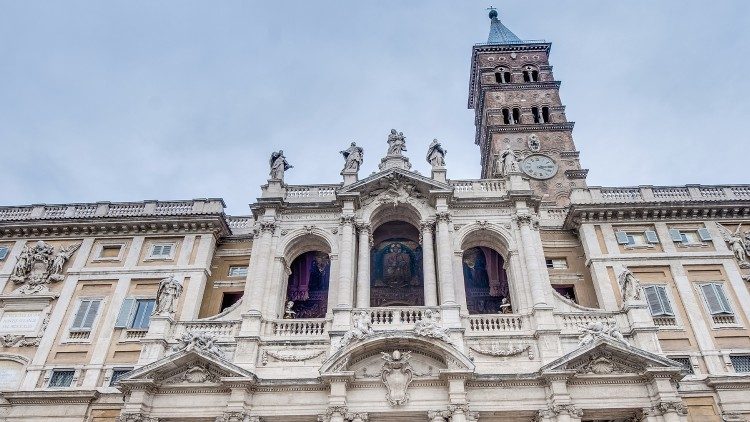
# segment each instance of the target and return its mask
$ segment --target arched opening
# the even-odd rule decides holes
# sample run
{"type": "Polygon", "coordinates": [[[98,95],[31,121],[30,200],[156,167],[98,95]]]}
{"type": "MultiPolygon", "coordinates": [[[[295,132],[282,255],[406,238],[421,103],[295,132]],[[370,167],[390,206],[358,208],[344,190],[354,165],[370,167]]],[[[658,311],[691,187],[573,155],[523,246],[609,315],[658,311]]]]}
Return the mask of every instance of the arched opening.
{"type": "Polygon", "coordinates": [[[462,258],[465,289],[466,293],[467,309],[470,314],[512,313],[508,280],[503,257],[496,250],[482,246],[477,246],[465,250],[462,258]]]}
{"type": "Polygon", "coordinates": [[[324,318],[327,311],[328,295],[330,276],[330,261],[329,254],[321,251],[308,251],[296,257],[290,266],[291,270],[288,281],[286,298],[283,317],[287,319],[300,318],[324,318]]]}
{"type": "Polygon", "coordinates": [[[388,221],[377,227],[373,233],[373,247],[371,251],[370,306],[376,307],[393,306],[424,306],[424,287],[422,257],[422,248],[420,242],[418,229],[411,223],[404,221],[388,221]]]}

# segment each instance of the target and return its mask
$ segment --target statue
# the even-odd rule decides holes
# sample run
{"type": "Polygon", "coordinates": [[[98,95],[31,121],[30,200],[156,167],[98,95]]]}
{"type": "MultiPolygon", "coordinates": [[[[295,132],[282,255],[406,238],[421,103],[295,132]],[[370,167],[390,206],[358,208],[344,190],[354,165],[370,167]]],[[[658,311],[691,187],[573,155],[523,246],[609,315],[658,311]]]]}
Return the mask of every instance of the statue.
{"type": "Polygon", "coordinates": [[[447,343],[452,344],[452,340],[448,334],[447,329],[443,328],[440,322],[440,315],[439,311],[427,309],[422,319],[415,324],[414,331],[416,335],[426,337],[438,339],[445,341],[447,343]]]}
{"type": "Polygon", "coordinates": [[[382,358],[385,361],[381,371],[381,378],[387,389],[386,398],[391,406],[398,406],[406,404],[409,399],[407,391],[409,385],[412,380],[413,372],[409,361],[411,352],[402,353],[395,349],[391,354],[383,352],[381,352],[382,358]]]}
{"type": "Polygon", "coordinates": [[[445,155],[447,154],[447,150],[443,149],[442,146],[436,138],[431,143],[428,148],[426,159],[428,163],[430,163],[433,168],[438,167],[445,167],[445,155]]]}
{"type": "Polygon", "coordinates": [[[498,157],[495,168],[495,173],[503,177],[507,177],[511,172],[518,172],[518,158],[514,151],[508,145],[506,148],[498,157]]]}
{"type": "Polygon", "coordinates": [[[624,303],[633,300],[641,300],[641,290],[639,281],[627,267],[624,267],[618,278],[619,285],[621,290],[624,303]]]}
{"type": "Polygon", "coordinates": [[[501,300],[500,309],[499,308],[499,313],[504,314],[511,314],[512,312],[512,307],[507,297],[503,297],[501,300]]]}
{"type": "Polygon", "coordinates": [[[614,324],[599,322],[601,321],[592,321],[583,326],[580,326],[582,333],[579,337],[579,346],[585,346],[594,342],[597,338],[606,337],[620,342],[629,345],[629,344],[624,338],[614,324]]]}
{"type": "Polygon", "coordinates": [[[11,273],[10,280],[17,284],[22,285],[15,293],[27,294],[44,293],[50,292],[47,284],[64,280],[63,268],[66,263],[80,246],[81,243],[73,244],[55,251],[54,247],[40,240],[32,246],[24,246],[11,273]]]}
{"type": "Polygon", "coordinates": [[[399,132],[392,128],[387,141],[389,146],[387,155],[392,155],[401,156],[403,151],[406,151],[405,140],[403,133],[399,132]]]}
{"type": "Polygon", "coordinates": [[[176,308],[177,301],[183,289],[182,284],[172,276],[165,278],[160,281],[157,293],[156,303],[154,308],[153,315],[170,315],[176,311],[175,306],[176,308]]]}
{"type": "Polygon", "coordinates": [[[294,319],[296,314],[296,313],[293,309],[294,303],[295,302],[291,300],[287,302],[285,307],[283,319],[294,319]]]}
{"type": "Polygon", "coordinates": [[[724,239],[733,255],[740,265],[741,268],[750,268],[750,264],[747,259],[750,242],[748,239],[748,232],[746,232],[744,238],[743,237],[741,231],[741,224],[739,224],[734,232],[732,232],[721,224],[717,223],[717,225],[724,239]]]}
{"type": "Polygon", "coordinates": [[[363,161],[363,148],[358,146],[357,146],[355,142],[351,142],[350,148],[339,152],[344,156],[345,164],[342,173],[346,171],[351,171],[358,172],[363,161]]]}
{"type": "Polygon", "coordinates": [[[213,336],[208,333],[203,332],[199,333],[186,332],[171,349],[175,352],[191,348],[203,351],[207,353],[215,355],[221,358],[224,358],[224,354],[218,346],[217,341],[213,336]]]}
{"type": "Polygon", "coordinates": [[[362,340],[368,336],[374,334],[374,331],[371,324],[371,319],[369,313],[365,311],[356,312],[352,317],[352,328],[347,332],[343,336],[340,343],[340,347],[344,347],[354,340],[362,340]]]}
{"type": "Polygon", "coordinates": [[[284,172],[289,169],[294,167],[288,163],[283,153],[283,150],[278,150],[280,151],[272,153],[269,161],[270,167],[270,175],[271,179],[283,180],[284,176],[284,172]]]}

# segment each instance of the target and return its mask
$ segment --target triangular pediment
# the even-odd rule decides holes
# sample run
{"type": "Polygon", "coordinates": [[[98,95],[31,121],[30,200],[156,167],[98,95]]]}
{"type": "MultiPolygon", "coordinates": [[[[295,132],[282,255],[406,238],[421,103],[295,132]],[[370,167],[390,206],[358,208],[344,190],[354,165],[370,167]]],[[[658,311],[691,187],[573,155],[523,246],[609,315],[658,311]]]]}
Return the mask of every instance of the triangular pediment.
{"type": "Polygon", "coordinates": [[[543,375],[558,372],[565,372],[586,375],[605,375],[642,374],[646,372],[653,372],[668,373],[678,377],[684,370],[680,363],[633,346],[628,345],[616,340],[602,337],[589,344],[581,347],[543,366],[540,371],[543,375]]]}
{"type": "Polygon", "coordinates": [[[166,356],[154,362],[132,371],[120,379],[120,383],[126,387],[130,384],[139,384],[147,382],[162,386],[163,385],[218,384],[222,378],[238,378],[253,382],[257,379],[254,374],[224,359],[200,349],[189,348],[166,356]]]}
{"type": "Polygon", "coordinates": [[[407,191],[418,197],[427,197],[431,191],[451,191],[452,187],[446,183],[438,181],[411,171],[398,168],[390,168],[371,175],[350,185],[346,186],[339,191],[339,194],[349,194],[358,193],[362,196],[376,196],[391,189],[396,190],[401,187],[405,187],[407,191]]]}

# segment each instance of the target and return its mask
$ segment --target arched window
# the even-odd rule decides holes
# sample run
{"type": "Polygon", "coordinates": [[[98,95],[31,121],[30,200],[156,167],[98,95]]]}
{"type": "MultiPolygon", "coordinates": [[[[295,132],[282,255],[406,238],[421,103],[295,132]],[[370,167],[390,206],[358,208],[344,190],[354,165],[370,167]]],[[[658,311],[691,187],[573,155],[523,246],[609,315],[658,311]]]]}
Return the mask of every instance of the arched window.
{"type": "Polygon", "coordinates": [[[371,252],[370,303],[372,307],[393,306],[424,306],[424,289],[422,255],[422,247],[419,241],[419,232],[416,227],[405,221],[389,221],[377,227],[373,233],[374,246],[371,252]]]}
{"type": "Polygon", "coordinates": [[[524,67],[523,74],[524,82],[535,82],[539,81],[539,73],[537,69],[532,66],[529,65],[524,67]]]}
{"type": "Polygon", "coordinates": [[[538,107],[532,107],[532,116],[533,114],[534,123],[544,123],[542,119],[542,116],[538,107]]]}
{"type": "Polygon", "coordinates": [[[324,318],[327,311],[327,305],[330,274],[330,259],[328,254],[320,251],[310,251],[302,254],[293,260],[288,281],[284,318],[324,318]]]}
{"type": "Polygon", "coordinates": [[[542,107],[542,113],[541,115],[542,119],[542,123],[550,123],[550,118],[549,107],[545,107],[542,107]]]}
{"type": "Polygon", "coordinates": [[[511,74],[507,69],[503,68],[500,68],[495,71],[495,82],[503,84],[512,82],[511,78],[511,74]]]}
{"type": "Polygon", "coordinates": [[[496,251],[487,247],[480,246],[467,249],[463,254],[463,270],[467,307],[470,314],[512,313],[507,275],[504,266],[504,258],[496,251]]]}
{"type": "Polygon", "coordinates": [[[520,109],[518,108],[513,108],[512,111],[512,124],[516,124],[520,123],[520,109]]]}
{"type": "Polygon", "coordinates": [[[509,109],[505,108],[503,110],[502,108],[503,118],[504,124],[511,124],[511,121],[512,117],[509,109]]]}

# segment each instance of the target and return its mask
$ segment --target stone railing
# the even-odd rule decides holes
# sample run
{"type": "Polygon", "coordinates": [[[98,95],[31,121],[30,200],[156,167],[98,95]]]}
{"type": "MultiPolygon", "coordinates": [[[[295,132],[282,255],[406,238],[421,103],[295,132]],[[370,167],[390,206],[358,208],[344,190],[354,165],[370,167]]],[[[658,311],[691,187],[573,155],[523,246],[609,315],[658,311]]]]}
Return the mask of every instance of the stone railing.
{"type": "Polygon", "coordinates": [[[717,186],[688,185],[684,186],[650,186],[628,187],[591,187],[583,189],[574,189],[571,195],[571,203],[576,204],[599,203],[628,203],[661,202],[713,201],[744,200],[750,200],[750,185],[729,185],[717,186]]]}
{"type": "Polygon", "coordinates": [[[323,202],[335,200],[337,190],[342,186],[339,185],[286,185],[284,191],[284,199],[289,202],[323,202]]]}
{"type": "Polygon", "coordinates": [[[570,313],[559,313],[555,314],[556,321],[563,334],[577,333],[581,331],[581,327],[591,322],[599,322],[607,324],[614,324],[618,329],[622,331],[624,327],[628,326],[626,314],[611,312],[572,312],[570,313]]]}
{"type": "Polygon", "coordinates": [[[419,307],[379,307],[375,308],[371,308],[361,309],[369,314],[371,323],[374,330],[401,330],[413,328],[415,323],[421,320],[425,317],[425,311],[429,309],[437,310],[437,308],[419,307]]]}
{"type": "Polygon", "coordinates": [[[279,319],[264,321],[263,331],[266,336],[277,337],[301,337],[324,336],[328,329],[329,321],[325,319],[279,319]]]}
{"type": "Polygon", "coordinates": [[[517,333],[529,329],[529,321],[527,316],[510,314],[489,314],[485,315],[469,315],[465,323],[467,336],[478,335],[494,335],[506,333],[517,333]]]}
{"type": "Polygon", "coordinates": [[[252,216],[227,216],[227,222],[229,227],[233,234],[237,235],[242,234],[247,234],[252,232],[253,225],[255,220],[252,216]]]}
{"type": "Polygon", "coordinates": [[[185,321],[174,324],[172,331],[172,338],[179,339],[185,333],[189,332],[194,333],[207,333],[222,341],[234,341],[234,338],[239,332],[241,321],[185,321]]]}
{"type": "Polygon", "coordinates": [[[483,197],[501,197],[507,194],[506,186],[504,181],[500,179],[476,179],[472,180],[451,180],[448,182],[454,189],[454,196],[460,198],[483,197]]]}
{"type": "Polygon", "coordinates": [[[666,316],[654,316],[653,319],[655,325],[662,327],[676,327],[678,326],[676,318],[673,316],[668,316],[664,315],[666,316]]]}
{"type": "Polygon", "coordinates": [[[101,202],[97,203],[53,205],[39,205],[8,207],[0,207],[0,221],[31,220],[60,219],[78,219],[104,217],[128,217],[151,216],[204,214],[223,214],[224,204],[221,199],[196,199],[184,201],[151,201],[120,203],[101,202]]]}

